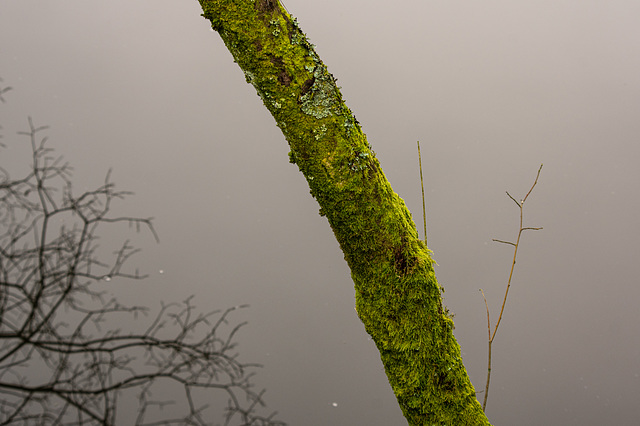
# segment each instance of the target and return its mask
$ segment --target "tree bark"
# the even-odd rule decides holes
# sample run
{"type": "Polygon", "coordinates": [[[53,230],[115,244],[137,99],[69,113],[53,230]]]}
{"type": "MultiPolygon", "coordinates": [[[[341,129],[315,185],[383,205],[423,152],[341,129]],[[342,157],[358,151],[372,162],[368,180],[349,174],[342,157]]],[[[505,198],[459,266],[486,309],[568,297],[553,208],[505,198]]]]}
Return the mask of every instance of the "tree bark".
{"type": "Polygon", "coordinates": [[[356,308],[360,318],[379,349],[386,373],[403,413],[411,425],[489,425],[462,362],[459,346],[452,332],[453,323],[442,303],[440,287],[435,277],[432,257],[424,242],[419,239],[416,227],[403,201],[391,188],[358,122],[343,100],[335,79],[327,70],[298,24],[276,0],[199,0],[206,18],[220,35],[249,82],[254,86],[289,143],[290,161],[296,164],[307,180],[312,194],[320,205],[320,214],[326,216],[350,268],[356,291],[356,308]]]}

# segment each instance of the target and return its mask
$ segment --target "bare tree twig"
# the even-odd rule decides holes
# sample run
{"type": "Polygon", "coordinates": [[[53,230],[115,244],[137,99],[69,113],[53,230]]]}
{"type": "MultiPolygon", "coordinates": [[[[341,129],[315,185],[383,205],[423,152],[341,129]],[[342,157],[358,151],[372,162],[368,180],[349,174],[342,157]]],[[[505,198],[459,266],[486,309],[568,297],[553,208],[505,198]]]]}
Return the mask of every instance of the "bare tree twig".
{"type": "Polygon", "coordinates": [[[493,239],[493,241],[514,246],[513,258],[505,292],[498,319],[492,331],[489,315],[489,309],[486,297],[482,289],[480,289],[485,303],[487,314],[488,332],[488,358],[487,377],[484,394],[484,398],[482,407],[485,411],[489,392],[491,374],[492,358],[492,344],[495,338],[497,331],[502,319],[515,268],[516,260],[521,237],[522,233],[527,230],[540,230],[544,228],[540,227],[523,227],[523,217],[524,204],[537,184],[543,165],[541,164],[539,168],[534,182],[527,193],[524,198],[518,201],[506,191],[508,197],[518,205],[520,212],[520,224],[517,238],[515,243],[503,240],[493,239]]]}
{"type": "Polygon", "coordinates": [[[426,207],[424,189],[422,166],[421,158],[420,143],[421,142],[417,141],[418,152],[419,164],[420,178],[422,194],[422,201],[423,219],[424,233],[424,237],[425,245],[427,245],[427,228],[426,211],[426,207]]]}

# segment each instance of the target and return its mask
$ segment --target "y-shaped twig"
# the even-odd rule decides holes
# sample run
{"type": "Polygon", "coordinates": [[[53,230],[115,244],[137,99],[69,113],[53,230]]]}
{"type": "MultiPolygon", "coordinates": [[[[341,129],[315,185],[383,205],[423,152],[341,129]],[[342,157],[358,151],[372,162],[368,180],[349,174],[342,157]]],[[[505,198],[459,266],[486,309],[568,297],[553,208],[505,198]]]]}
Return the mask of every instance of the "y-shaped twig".
{"type": "Polygon", "coordinates": [[[518,235],[515,243],[496,239],[493,239],[493,241],[511,245],[514,246],[514,254],[506,289],[499,316],[492,333],[488,305],[486,298],[482,289],[480,289],[486,306],[488,331],[488,363],[487,378],[484,395],[483,410],[485,410],[487,402],[491,375],[491,364],[492,344],[497,332],[505,307],[512,279],[515,267],[518,249],[522,233],[526,230],[540,230],[544,228],[540,227],[523,227],[523,210],[524,204],[536,185],[542,168],[541,164],[534,182],[524,198],[518,201],[507,192],[508,197],[517,204],[520,210],[520,225],[518,235]]]}

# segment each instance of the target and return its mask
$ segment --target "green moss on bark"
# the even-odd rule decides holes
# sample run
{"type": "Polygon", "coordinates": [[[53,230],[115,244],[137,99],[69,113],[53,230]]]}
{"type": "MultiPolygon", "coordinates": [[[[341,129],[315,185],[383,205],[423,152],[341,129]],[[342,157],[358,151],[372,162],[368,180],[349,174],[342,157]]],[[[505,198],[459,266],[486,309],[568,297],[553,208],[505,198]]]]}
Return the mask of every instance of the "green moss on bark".
{"type": "Polygon", "coordinates": [[[326,216],[343,251],[355,284],[357,312],[380,352],[387,376],[405,416],[411,425],[488,425],[462,362],[459,347],[452,332],[453,324],[442,305],[441,290],[434,273],[430,251],[419,238],[414,222],[402,199],[392,190],[356,118],[344,103],[339,87],[294,19],[274,0],[200,0],[205,16],[218,33],[280,127],[290,146],[290,160],[298,166],[320,206],[320,214],[326,216]]]}

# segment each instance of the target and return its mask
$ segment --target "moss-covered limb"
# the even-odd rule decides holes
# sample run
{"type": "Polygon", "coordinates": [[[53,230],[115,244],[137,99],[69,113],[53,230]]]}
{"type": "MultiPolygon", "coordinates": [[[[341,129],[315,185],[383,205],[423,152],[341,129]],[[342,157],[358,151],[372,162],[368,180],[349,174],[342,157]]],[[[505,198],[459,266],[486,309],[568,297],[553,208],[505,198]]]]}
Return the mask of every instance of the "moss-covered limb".
{"type": "Polygon", "coordinates": [[[460,349],[452,333],[453,324],[442,305],[440,288],[435,277],[429,250],[419,238],[412,218],[402,199],[392,190],[358,122],[343,101],[339,87],[296,22],[276,0],[200,0],[205,16],[216,30],[280,127],[290,146],[290,160],[297,165],[307,180],[312,194],[320,204],[320,212],[327,217],[351,270],[356,290],[356,303],[358,314],[378,348],[390,382],[405,416],[411,425],[443,424],[460,425],[488,425],[461,360],[460,349]]]}

